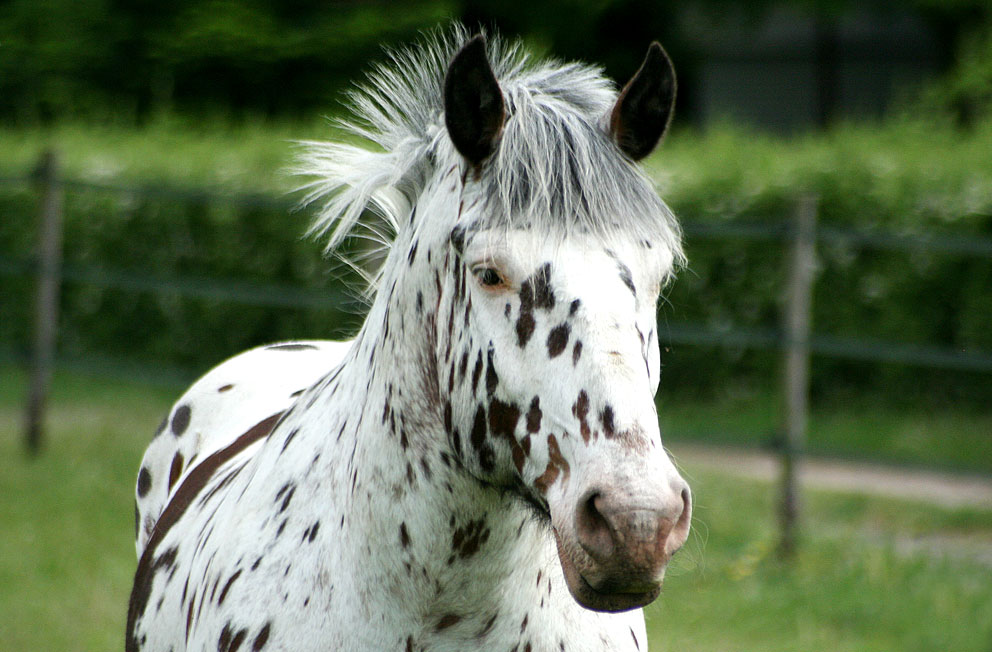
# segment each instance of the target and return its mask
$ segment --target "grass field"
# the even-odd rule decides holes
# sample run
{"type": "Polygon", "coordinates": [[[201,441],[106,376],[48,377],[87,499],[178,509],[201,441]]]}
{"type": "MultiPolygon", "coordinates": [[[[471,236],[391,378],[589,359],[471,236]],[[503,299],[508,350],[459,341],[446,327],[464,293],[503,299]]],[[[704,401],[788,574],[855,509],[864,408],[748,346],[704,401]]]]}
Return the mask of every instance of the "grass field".
{"type": "MultiPolygon", "coordinates": [[[[801,555],[789,566],[774,556],[774,493],[771,487],[688,470],[695,494],[694,533],[671,567],[663,597],[647,611],[652,649],[672,652],[742,650],[751,652],[799,650],[923,652],[937,650],[988,652],[992,647],[992,563],[975,558],[969,551],[992,548],[992,510],[942,510],[928,506],[849,495],[812,493],[807,497],[801,555]],[[934,554],[932,542],[944,542],[949,554],[934,554]]],[[[0,518],[0,646],[10,652],[120,650],[126,605],[134,565],[132,487],[142,449],[176,392],[64,374],[57,375],[46,450],[38,460],[25,460],[19,443],[23,376],[6,366],[0,369],[0,518]]]]}
{"type": "MultiPolygon", "coordinates": [[[[813,455],[846,458],[890,464],[992,474],[992,410],[964,409],[944,410],[888,405],[872,395],[843,401],[813,401],[810,408],[806,451],[813,455]]],[[[667,443],[686,441],[749,448],[769,447],[779,434],[783,420],[781,396],[768,390],[740,391],[702,401],[673,395],[662,381],[658,404],[663,437],[667,443]]]]}

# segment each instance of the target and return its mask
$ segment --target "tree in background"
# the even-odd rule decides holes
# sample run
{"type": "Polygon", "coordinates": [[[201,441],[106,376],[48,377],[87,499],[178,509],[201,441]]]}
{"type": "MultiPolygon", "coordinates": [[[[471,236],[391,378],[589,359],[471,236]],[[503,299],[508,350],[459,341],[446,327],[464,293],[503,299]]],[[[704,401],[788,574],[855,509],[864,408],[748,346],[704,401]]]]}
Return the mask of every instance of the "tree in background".
{"type": "Polygon", "coordinates": [[[450,3],[436,0],[338,2],[319,0],[0,0],[0,115],[21,122],[45,122],[64,117],[104,117],[105,113],[139,120],[158,110],[284,115],[331,106],[346,81],[371,58],[381,56],[381,44],[406,41],[453,14],[450,3]]]}
{"type": "MultiPolygon", "coordinates": [[[[420,32],[454,18],[496,29],[504,34],[524,36],[533,47],[566,58],[601,62],[614,79],[628,78],[651,40],[661,40],[679,65],[683,96],[692,93],[694,47],[685,41],[677,19],[688,9],[716,20],[730,11],[758,17],[782,1],[696,0],[681,3],[647,0],[0,0],[0,118],[23,123],[42,123],[69,117],[141,120],[158,111],[234,114],[290,115],[332,110],[343,86],[381,52],[381,45],[408,42],[420,32]]],[[[915,10],[932,25],[949,52],[970,33],[980,30],[992,14],[990,0],[912,0],[908,4],[889,0],[805,0],[797,5],[829,22],[845,11],[868,8],[915,10]]],[[[953,57],[948,54],[944,65],[951,67],[953,57]]]]}

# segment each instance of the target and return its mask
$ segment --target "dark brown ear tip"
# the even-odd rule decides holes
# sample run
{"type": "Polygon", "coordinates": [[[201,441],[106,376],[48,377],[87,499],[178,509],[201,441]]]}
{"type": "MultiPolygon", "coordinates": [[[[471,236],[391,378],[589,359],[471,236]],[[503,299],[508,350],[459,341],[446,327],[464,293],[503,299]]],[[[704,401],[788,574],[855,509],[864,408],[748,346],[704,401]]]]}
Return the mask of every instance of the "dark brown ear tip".
{"type": "Polygon", "coordinates": [[[621,91],[610,116],[610,131],[622,151],[634,161],[639,161],[651,153],[663,136],[671,120],[676,92],[676,79],[673,63],[659,42],[655,41],[650,44],[640,68],[621,91]]]}
{"type": "Polygon", "coordinates": [[[484,34],[480,33],[471,38],[457,51],[452,60],[452,64],[459,61],[480,60],[487,60],[487,40],[484,34]]]}
{"type": "Polygon", "coordinates": [[[487,61],[486,48],[486,40],[483,34],[477,34],[466,42],[455,54],[452,58],[449,64],[449,77],[452,70],[469,62],[487,61]]]}
{"type": "Polygon", "coordinates": [[[653,41],[649,46],[644,63],[645,68],[652,68],[657,70],[668,69],[675,69],[666,51],[658,41],[653,41]]]}

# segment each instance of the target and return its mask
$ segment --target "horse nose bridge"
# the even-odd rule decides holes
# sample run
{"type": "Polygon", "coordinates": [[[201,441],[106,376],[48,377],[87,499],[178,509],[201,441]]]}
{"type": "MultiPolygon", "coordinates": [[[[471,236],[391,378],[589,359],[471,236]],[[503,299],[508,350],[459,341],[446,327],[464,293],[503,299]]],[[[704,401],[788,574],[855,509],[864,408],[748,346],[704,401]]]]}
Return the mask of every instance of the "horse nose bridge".
{"type": "Polygon", "coordinates": [[[583,343],[583,356],[587,356],[594,366],[604,388],[615,388],[615,392],[629,395],[632,389],[637,389],[641,386],[650,394],[649,370],[648,357],[650,353],[644,334],[632,320],[624,323],[608,319],[609,323],[591,326],[583,343]]]}
{"type": "Polygon", "coordinates": [[[601,462],[586,470],[581,481],[574,488],[573,498],[579,504],[592,498],[602,503],[603,507],[608,513],[643,510],[656,511],[664,518],[677,518],[684,504],[683,492],[688,492],[688,485],[662,447],[633,446],[619,437],[600,448],[597,456],[601,462]]]}

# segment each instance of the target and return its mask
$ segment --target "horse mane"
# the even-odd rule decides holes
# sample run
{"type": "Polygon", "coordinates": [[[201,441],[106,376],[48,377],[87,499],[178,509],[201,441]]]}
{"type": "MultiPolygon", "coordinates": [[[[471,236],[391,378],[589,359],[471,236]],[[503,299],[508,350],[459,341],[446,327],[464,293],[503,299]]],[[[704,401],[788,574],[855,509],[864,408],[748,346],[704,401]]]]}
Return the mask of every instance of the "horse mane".
{"type": "MultiPolygon", "coordinates": [[[[606,239],[621,235],[659,245],[669,251],[677,267],[684,262],[679,225],[648,179],[634,163],[625,158],[610,137],[605,123],[618,95],[615,86],[598,67],[552,60],[532,61],[520,43],[490,36],[487,43],[489,60],[506,99],[507,117],[497,148],[482,168],[483,219],[492,227],[526,225],[565,235],[574,231],[592,232],[606,239]]],[[[304,142],[295,172],[310,179],[303,187],[303,205],[322,204],[308,235],[328,236],[327,251],[335,251],[350,235],[374,241],[374,248],[383,254],[405,224],[414,204],[432,178],[462,163],[444,128],[443,83],[449,61],[470,36],[467,29],[457,24],[427,33],[419,43],[403,49],[386,49],[386,60],[372,67],[365,82],[349,92],[350,116],[335,121],[347,138],[344,142],[304,142]]],[[[380,270],[363,275],[374,293],[380,270]]],[[[432,216],[418,215],[417,223],[432,216]]]]}

